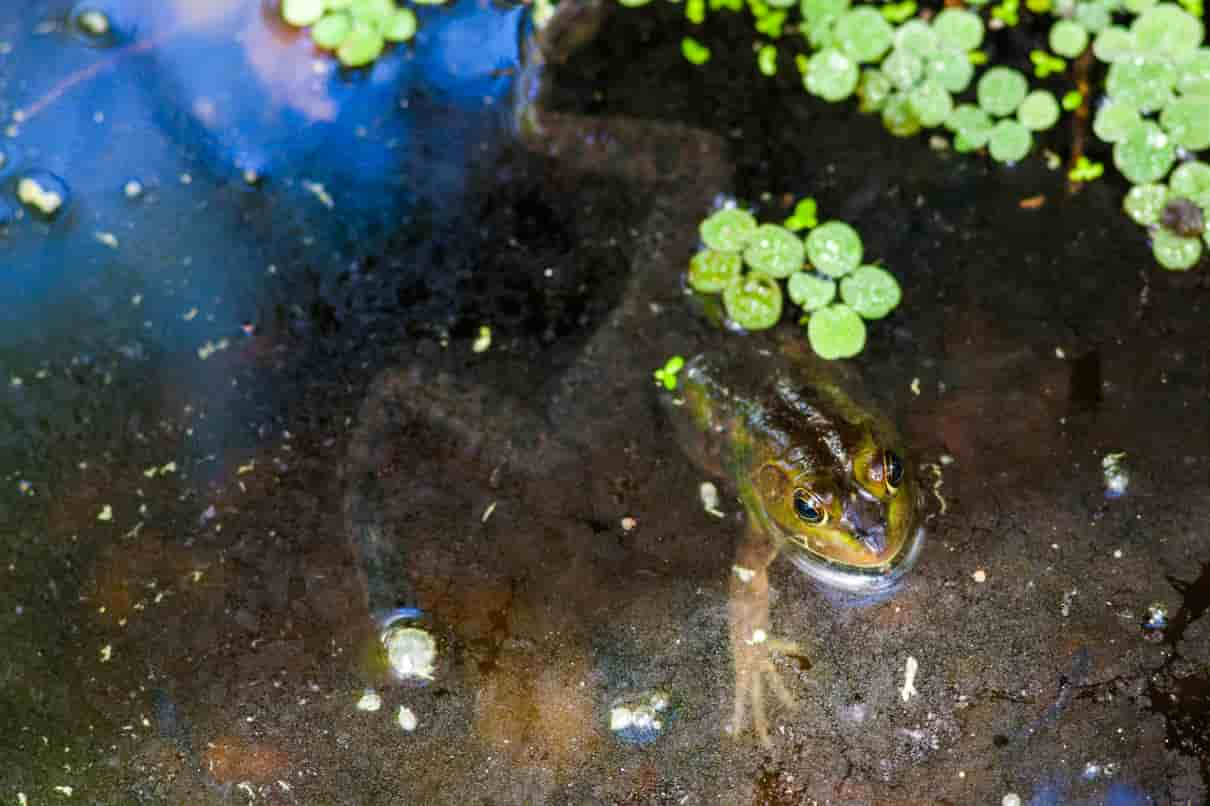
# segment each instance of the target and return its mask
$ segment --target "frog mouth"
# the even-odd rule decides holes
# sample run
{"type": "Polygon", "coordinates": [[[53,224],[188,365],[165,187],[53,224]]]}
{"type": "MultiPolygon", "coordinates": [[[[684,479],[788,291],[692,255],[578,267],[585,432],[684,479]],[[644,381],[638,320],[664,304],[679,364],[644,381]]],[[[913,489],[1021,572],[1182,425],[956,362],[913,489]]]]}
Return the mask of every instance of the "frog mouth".
{"type": "MultiPolygon", "coordinates": [[[[906,574],[914,565],[923,547],[925,535],[924,526],[919,526],[896,554],[881,564],[869,566],[858,566],[829,560],[794,543],[787,544],[784,550],[789,558],[799,570],[826,586],[844,591],[864,594],[889,592],[898,586],[906,574]]],[[[872,550],[875,548],[866,542],[863,535],[862,543],[872,550]]]]}

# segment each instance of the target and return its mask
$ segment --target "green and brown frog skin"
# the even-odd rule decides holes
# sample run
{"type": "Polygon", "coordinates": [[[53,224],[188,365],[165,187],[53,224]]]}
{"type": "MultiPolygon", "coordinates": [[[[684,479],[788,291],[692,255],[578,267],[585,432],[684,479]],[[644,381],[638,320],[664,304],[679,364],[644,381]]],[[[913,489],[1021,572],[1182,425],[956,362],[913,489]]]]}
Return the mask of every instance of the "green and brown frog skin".
{"type": "Polygon", "coordinates": [[[681,444],[704,472],[725,480],[745,507],[746,531],[738,546],[730,580],[729,627],[736,682],[732,730],[742,730],[749,707],[756,732],[763,744],[769,745],[765,693],[768,687],[789,707],[794,701],[772,664],[775,653],[797,654],[797,645],[770,636],[768,566],[783,553],[802,571],[830,588],[866,595],[890,592],[914,563],[923,544],[922,495],[896,431],[887,419],[854,399],[840,369],[805,354],[801,348],[785,347],[779,352],[751,349],[698,355],[682,369],[678,390],[662,397],[681,444]]]}
{"type": "MultiPolygon", "coordinates": [[[[625,118],[589,118],[547,110],[546,64],[559,62],[594,30],[606,5],[565,0],[535,47],[521,80],[525,98],[517,113],[519,140],[532,150],[554,158],[566,174],[605,173],[633,181],[654,199],[650,216],[635,244],[636,263],[620,302],[557,385],[542,410],[484,397],[482,391],[411,368],[384,372],[367,393],[350,450],[345,511],[350,542],[365,580],[369,610],[395,606],[406,592],[393,590],[407,561],[393,524],[383,520],[379,479],[385,447],[412,420],[448,433],[476,465],[519,473],[583,471],[578,444],[611,444],[611,434],[592,435],[593,422],[617,419],[603,380],[628,394],[646,394],[653,362],[683,348],[684,338],[669,311],[684,303],[680,285],[685,257],[693,250],[697,223],[731,179],[725,143],[716,135],[682,125],[625,118]],[[579,422],[575,434],[561,434],[557,422],[579,422]]],[[[729,615],[735,687],[732,733],[744,729],[749,711],[757,735],[767,745],[766,688],[788,703],[793,699],[772,666],[775,653],[798,651],[793,643],[770,638],[768,565],[781,553],[829,588],[868,593],[890,590],[911,565],[921,546],[918,486],[902,446],[889,423],[846,393],[842,373],[802,352],[800,337],[777,348],[759,335],[743,337],[717,333],[725,352],[692,359],[682,373],[681,404],[668,407],[683,447],[743,501],[748,524],[735,556],[730,588],[729,615]],[[813,525],[802,520],[808,504],[824,519],[813,525]],[[900,470],[887,479],[887,463],[893,455],[900,470]]]]}

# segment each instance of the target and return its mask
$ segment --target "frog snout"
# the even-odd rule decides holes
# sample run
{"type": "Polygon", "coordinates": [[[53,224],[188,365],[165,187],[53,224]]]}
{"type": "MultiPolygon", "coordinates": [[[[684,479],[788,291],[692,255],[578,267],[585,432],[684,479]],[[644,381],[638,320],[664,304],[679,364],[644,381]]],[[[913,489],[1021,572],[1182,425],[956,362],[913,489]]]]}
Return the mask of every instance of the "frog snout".
{"type": "Polygon", "coordinates": [[[884,504],[875,498],[865,496],[857,492],[852,492],[844,509],[843,521],[861,544],[874,555],[880,555],[885,552],[887,545],[884,504]]]}

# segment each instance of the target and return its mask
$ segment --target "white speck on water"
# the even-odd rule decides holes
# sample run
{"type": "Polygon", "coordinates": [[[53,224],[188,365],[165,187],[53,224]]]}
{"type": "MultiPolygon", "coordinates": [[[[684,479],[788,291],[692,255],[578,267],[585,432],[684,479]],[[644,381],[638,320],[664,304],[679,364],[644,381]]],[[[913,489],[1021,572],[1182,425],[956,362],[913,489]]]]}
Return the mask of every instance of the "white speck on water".
{"type": "Polygon", "coordinates": [[[906,660],[904,672],[904,683],[900,690],[901,700],[906,703],[914,696],[918,694],[917,688],[916,690],[914,683],[919,667],[917,659],[913,656],[908,656],[906,660]]]}
{"type": "Polygon", "coordinates": [[[719,502],[719,497],[717,487],[711,482],[707,481],[701,483],[699,487],[699,495],[705,511],[715,517],[720,518],[725,517],[724,513],[718,508],[719,502]]]}
{"type": "Polygon", "coordinates": [[[484,325],[479,327],[477,336],[472,345],[472,351],[477,354],[485,352],[490,348],[492,341],[492,332],[490,327],[484,325]]]}
{"type": "Polygon", "coordinates": [[[418,727],[418,719],[415,713],[407,707],[400,705],[397,717],[397,722],[402,730],[408,732],[412,732],[418,727]]]}
{"type": "Polygon", "coordinates": [[[1079,590],[1074,588],[1064,593],[1063,600],[1061,607],[1061,613],[1063,617],[1069,617],[1072,603],[1079,590]]]}
{"type": "Polygon", "coordinates": [[[1002,806],[1022,806],[1022,799],[1018,794],[1010,792],[1004,795],[1001,802],[1002,806]]]}
{"type": "Polygon", "coordinates": [[[357,709],[366,712],[377,712],[382,707],[382,697],[371,689],[366,689],[356,704],[357,709]]]}
{"type": "Polygon", "coordinates": [[[311,182],[305,179],[302,182],[302,188],[317,198],[322,205],[330,210],[337,205],[333,199],[332,194],[329,194],[328,189],[324,187],[322,182],[311,182]]]}
{"type": "Polygon", "coordinates": [[[986,581],[987,577],[986,571],[983,569],[977,569],[972,575],[972,579],[977,583],[983,583],[986,581]]]}
{"type": "Polygon", "coordinates": [[[626,516],[621,519],[620,524],[622,529],[626,532],[632,531],[637,528],[638,522],[637,518],[630,516],[626,516]]]}
{"type": "Polygon", "coordinates": [[[498,501],[492,501],[485,509],[481,517],[481,523],[486,523],[490,518],[494,512],[497,506],[498,501]]]}
{"type": "Polygon", "coordinates": [[[105,504],[97,516],[97,520],[107,522],[113,520],[113,511],[111,505],[105,504]]]}
{"type": "Polygon", "coordinates": [[[745,567],[737,565],[732,565],[732,571],[738,579],[745,584],[750,583],[755,576],[755,571],[745,567]]]}

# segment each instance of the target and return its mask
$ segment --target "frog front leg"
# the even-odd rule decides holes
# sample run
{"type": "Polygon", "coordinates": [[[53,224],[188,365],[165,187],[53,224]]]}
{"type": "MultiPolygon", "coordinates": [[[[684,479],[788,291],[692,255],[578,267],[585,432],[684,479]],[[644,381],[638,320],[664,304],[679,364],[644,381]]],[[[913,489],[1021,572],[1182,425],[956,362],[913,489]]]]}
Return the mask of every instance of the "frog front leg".
{"type": "Polygon", "coordinates": [[[754,730],[765,747],[771,746],[766,713],[766,692],[770,689],[785,708],[796,708],[795,699],[781,678],[773,660],[777,654],[795,655],[801,653],[796,643],[773,637],[770,633],[768,567],[777,556],[778,546],[759,525],[758,520],[750,516],[745,534],[738,549],[730,577],[729,620],[731,649],[735,674],[734,709],[730,731],[736,736],[743,729],[750,708],[754,730]]]}

